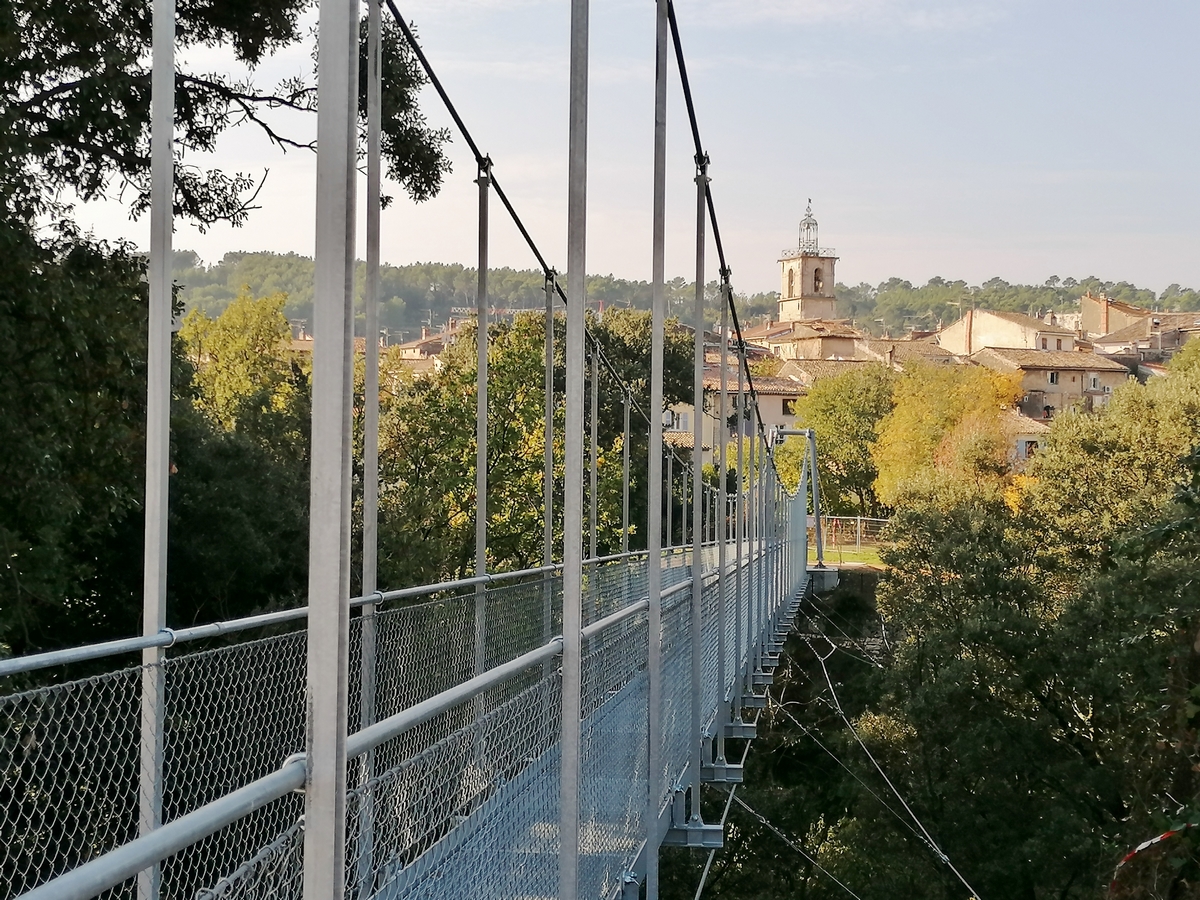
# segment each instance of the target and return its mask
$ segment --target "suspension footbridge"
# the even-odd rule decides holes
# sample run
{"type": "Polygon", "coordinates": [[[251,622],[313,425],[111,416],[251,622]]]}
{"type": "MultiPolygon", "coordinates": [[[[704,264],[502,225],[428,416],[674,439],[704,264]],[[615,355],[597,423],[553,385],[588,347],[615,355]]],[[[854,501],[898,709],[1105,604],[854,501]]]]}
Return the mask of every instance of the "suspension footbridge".
{"type": "Polygon", "coordinates": [[[165,602],[170,401],[173,1],[155,0],[144,633],[122,640],[0,661],[0,707],[0,888],[6,897],[53,898],[507,898],[656,898],[660,847],[716,848],[722,843],[721,811],[702,808],[703,783],[737,784],[786,637],[807,587],[832,573],[808,565],[810,504],[821,549],[815,436],[809,431],[798,490],[785,491],[773,462],[779,438],[758,413],[674,10],[658,0],[652,262],[654,287],[648,409],[643,409],[587,330],[586,229],[588,1],[572,0],[567,274],[565,286],[540,253],[392,0],[368,2],[367,335],[376,334],[379,249],[381,19],[394,16],[479,164],[479,203],[476,574],[451,582],[384,590],[376,585],[378,473],[378,345],[367,339],[362,522],[351,523],[351,427],[358,2],[320,0],[320,20],[309,586],[307,607],[185,628],[171,628],[165,602]],[[514,219],[546,275],[545,553],[541,566],[517,572],[487,571],[488,203],[494,195],[514,219]],[[647,484],[663,486],[663,425],[665,137],[668,57],[673,48],[696,149],[695,452],[677,462],[690,472],[688,539],[664,547],[663,503],[646,504],[646,550],[630,550],[630,466],[645,466],[647,484]],[[625,408],[622,552],[597,556],[595,407],[602,380],[625,408]],[[717,249],[721,292],[720,391],[705,395],[705,249],[717,249]],[[733,478],[704,481],[701,410],[719,421],[716,457],[733,478]],[[555,398],[554,316],[566,314],[565,391],[555,398]],[[363,596],[350,597],[351,533],[363,534],[363,596]],[[554,420],[562,405],[565,470],[555,485],[554,420]],[[630,460],[633,423],[649,436],[648,459],[630,460]],[[554,559],[555,521],[561,524],[563,554],[554,559]],[[83,662],[102,674],[71,675],[83,662]]]}

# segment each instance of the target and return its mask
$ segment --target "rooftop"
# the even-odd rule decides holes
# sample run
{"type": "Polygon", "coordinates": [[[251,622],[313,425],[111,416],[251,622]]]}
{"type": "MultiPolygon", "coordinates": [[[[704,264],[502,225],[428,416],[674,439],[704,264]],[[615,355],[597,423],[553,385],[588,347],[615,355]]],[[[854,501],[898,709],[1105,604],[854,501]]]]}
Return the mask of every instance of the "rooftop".
{"type": "Polygon", "coordinates": [[[1012,371],[1022,369],[1064,370],[1128,372],[1127,367],[1104,356],[1088,352],[1036,350],[1027,349],[985,348],[972,355],[971,360],[989,367],[1012,371]]]}

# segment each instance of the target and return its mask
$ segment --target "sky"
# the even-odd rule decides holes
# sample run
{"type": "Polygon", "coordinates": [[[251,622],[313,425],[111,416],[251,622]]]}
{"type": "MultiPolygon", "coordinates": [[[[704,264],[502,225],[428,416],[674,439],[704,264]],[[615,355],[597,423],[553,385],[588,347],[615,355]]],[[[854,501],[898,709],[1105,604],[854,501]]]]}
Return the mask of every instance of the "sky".
{"type": "MultiPolygon", "coordinates": [[[[1040,283],[1052,276],[1125,280],[1160,291],[1172,282],[1200,287],[1199,79],[1194,75],[1200,5],[1188,0],[675,0],[720,225],[737,291],[778,290],[780,251],[793,246],[808,197],[819,222],[822,245],[837,248],[837,281],[877,283],[895,275],[919,284],[936,275],[977,284],[996,276],[1011,282],[1040,283]]],[[[459,110],[551,265],[565,269],[569,0],[398,0],[459,110]]],[[[654,4],[651,0],[592,0],[590,40],[588,270],[633,279],[650,278],[654,4]]],[[[230,250],[313,251],[315,158],[303,150],[282,154],[247,125],[225,135],[213,157],[188,162],[268,175],[256,210],[242,228],[177,226],[175,247],[196,250],[210,264],[230,250]]],[[[463,142],[456,138],[448,151],[455,167],[438,198],[414,205],[393,185],[396,201],[382,216],[382,259],[393,264],[427,261],[474,263],[477,254],[475,165],[463,142]]],[[[667,274],[693,278],[695,271],[694,153],[673,63],[669,135],[667,274]]],[[[148,219],[132,221],[116,199],[82,206],[79,217],[99,235],[148,244],[148,219]]],[[[491,265],[531,269],[535,261],[493,203],[491,265]]],[[[264,85],[312,67],[309,48],[295,47],[266,62],[254,76],[264,85]]],[[[230,67],[220,49],[187,50],[187,63],[210,71],[230,67]]],[[[432,125],[451,125],[435,94],[426,89],[422,104],[432,125]]],[[[290,122],[298,135],[312,135],[316,121],[290,122]]],[[[717,275],[710,241],[705,278],[717,275]]]]}

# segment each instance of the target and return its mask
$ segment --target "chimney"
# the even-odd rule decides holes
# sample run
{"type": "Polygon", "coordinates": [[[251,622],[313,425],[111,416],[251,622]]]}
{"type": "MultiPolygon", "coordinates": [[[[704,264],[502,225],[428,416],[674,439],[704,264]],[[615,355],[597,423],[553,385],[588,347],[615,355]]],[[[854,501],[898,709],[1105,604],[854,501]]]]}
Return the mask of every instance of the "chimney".
{"type": "Polygon", "coordinates": [[[428,326],[422,325],[421,330],[421,340],[426,340],[429,336],[429,330],[428,326]]]}
{"type": "Polygon", "coordinates": [[[1102,336],[1110,333],[1109,324],[1109,301],[1107,296],[1102,296],[1100,300],[1102,305],[1101,314],[1101,326],[1100,330],[1102,336]]]}
{"type": "Polygon", "coordinates": [[[970,356],[973,351],[973,327],[974,309],[972,308],[965,313],[964,321],[965,327],[965,355],[970,356]]]}

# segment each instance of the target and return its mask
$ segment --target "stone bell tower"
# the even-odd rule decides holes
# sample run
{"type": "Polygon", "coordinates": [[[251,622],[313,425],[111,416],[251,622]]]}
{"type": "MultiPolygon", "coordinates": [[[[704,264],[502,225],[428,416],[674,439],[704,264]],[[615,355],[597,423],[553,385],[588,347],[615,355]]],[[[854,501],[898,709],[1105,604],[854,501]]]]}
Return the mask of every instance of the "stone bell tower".
{"type": "Polygon", "coordinates": [[[798,249],[784,251],[781,260],[781,285],[779,305],[779,321],[830,319],[835,318],[835,265],[837,258],[832,248],[820,248],[818,240],[818,224],[812,213],[810,197],[805,216],[800,223],[798,249]]]}

